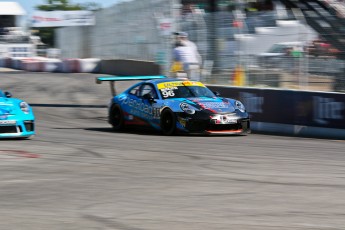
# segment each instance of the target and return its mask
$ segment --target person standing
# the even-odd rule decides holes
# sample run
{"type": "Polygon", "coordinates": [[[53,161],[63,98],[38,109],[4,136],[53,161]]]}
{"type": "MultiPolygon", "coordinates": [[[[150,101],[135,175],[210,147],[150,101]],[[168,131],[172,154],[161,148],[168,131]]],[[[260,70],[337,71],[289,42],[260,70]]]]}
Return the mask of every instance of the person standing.
{"type": "Polygon", "coordinates": [[[200,79],[200,69],[198,61],[198,58],[194,51],[192,47],[188,46],[183,42],[181,41],[177,41],[173,50],[173,62],[178,62],[182,63],[183,69],[183,70],[186,74],[188,79],[191,80],[199,81],[200,79]]]}
{"type": "Polygon", "coordinates": [[[178,32],[177,34],[176,32],[177,38],[176,46],[174,49],[173,57],[175,61],[180,61],[183,65],[184,72],[187,74],[188,79],[199,81],[200,79],[200,68],[202,61],[201,55],[199,53],[196,44],[188,39],[188,34],[185,32],[178,32]]]}

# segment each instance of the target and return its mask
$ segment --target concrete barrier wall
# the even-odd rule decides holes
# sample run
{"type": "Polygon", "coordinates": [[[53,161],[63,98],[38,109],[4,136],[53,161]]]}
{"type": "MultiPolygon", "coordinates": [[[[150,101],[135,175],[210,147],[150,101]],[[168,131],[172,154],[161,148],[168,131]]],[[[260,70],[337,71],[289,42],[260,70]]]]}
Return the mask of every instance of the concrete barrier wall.
{"type": "Polygon", "coordinates": [[[76,73],[95,73],[126,76],[131,75],[161,75],[160,66],[154,62],[148,61],[133,60],[115,59],[103,60],[95,58],[81,59],[56,59],[37,57],[33,57],[31,58],[22,58],[18,59],[6,58],[0,58],[0,67],[4,67],[28,71],[33,72],[53,72],[76,73]]]}
{"type": "Polygon", "coordinates": [[[100,59],[95,58],[81,59],[58,59],[38,57],[26,57],[24,58],[0,58],[0,67],[10,68],[32,72],[54,72],[75,73],[100,73],[100,59]]]}
{"type": "MultiPolygon", "coordinates": [[[[113,7],[109,7],[95,12],[95,21],[98,23],[94,26],[64,27],[56,29],[57,47],[61,49],[61,54],[63,58],[81,58],[94,57],[104,59],[137,59],[154,61],[158,53],[165,52],[166,57],[171,48],[166,45],[167,40],[162,37],[160,33],[162,30],[159,24],[161,18],[171,18],[171,6],[172,0],[134,0],[132,1],[121,1],[113,7]]],[[[174,31],[174,28],[165,31],[174,31]]]]}
{"type": "Polygon", "coordinates": [[[116,60],[101,60],[100,65],[100,70],[99,72],[103,74],[116,75],[128,76],[131,75],[160,75],[160,66],[157,64],[153,62],[146,61],[132,60],[123,60],[120,59],[116,60]]]}
{"type": "Polygon", "coordinates": [[[334,138],[341,139],[345,139],[345,93],[316,92],[291,90],[269,89],[247,88],[207,85],[211,90],[219,92],[221,96],[233,98],[242,101],[250,115],[252,123],[252,130],[257,132],[276,133],[300,136],[334,138]]]}

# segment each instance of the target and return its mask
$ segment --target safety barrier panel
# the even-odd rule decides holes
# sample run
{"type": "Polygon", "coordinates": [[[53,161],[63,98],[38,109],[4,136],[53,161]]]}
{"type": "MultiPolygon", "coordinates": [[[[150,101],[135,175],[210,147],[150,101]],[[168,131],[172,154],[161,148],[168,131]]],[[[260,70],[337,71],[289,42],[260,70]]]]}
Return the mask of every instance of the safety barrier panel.
{"type": "Polygon", "coordinates": [[[278,133],[298,136],[321,137],[345,139],[345,93],[316,92],[308,91],[251,88],[208,85],[211,90],[219,92],[224,97],[234,98],[241,101],[245,106],[250,115],[252,123],[251,127],[253,131],[262,132],[278,133]]]}
{"type": "Polygon", "coordinates": [[[0,67],[11,68],[12,63],[10,62],[12,62],[11,58],[6,57],[2,57],[1,59],[0,57],[0,67]]]}
{"type": "Polygon", "coordinates": [[[10,67],[11,66],[10,68],[17,69],[21,70],[22,68],[22,63],[24,58],[23,58],[17,57],[19,58],[11,58],[10,61],[11,59],[11,63],[10,67]]]}
{"type": "Polygon", "coordinates": [[[62,72],[63,70],[63,62],[59,59],[46,59],[45,62],[43,69],[44,72],[62,72]]]}
{"type": "Polygon", "coordinates": [[[36,57],[20,57],[16,58],[0,58],[0,67],[4,67],[9,68],[34,72],[54,72],[77,73],[96,73],[100,72],[100,64],[101,60],[96,58],[80,59],[65,59],[63,60],[50,58],[36,57]]]}
{"type": "Polygon", "coordinates": [[[89,58],[87,59],[79,59],[79,72],[84,73],[96,73],[100,72],[100,64],[101,60],[96,58],[89,58]]]}
{"type": "Polygon", "coordinates": [[[63,65],[63,69],[62,71],[66,73],[79,73],[80,71],[80,64],[78,59],[65,59],[62,61],[63,65]]]}
{"type": "Polygon", "coordinates": [[[56,59],[37,57],[30,58],[0,58],[0,67],[4,67],[18,69],[27,71],[38,72],[53,72],[76,73],[97,73],[126,76],[127,75],[160,75],[160,66],[153,62],[148,61],[132,60],[123,60],[119,59],[113,60],[103,60],[95,58],[81,59],[56,59]]]}
{"type": "Polygon", "coordinates": [[[43,72],[44,68],[45,60],[37,59],[23,59],[21,64],[22,70],[33,72],[43,72]]]}

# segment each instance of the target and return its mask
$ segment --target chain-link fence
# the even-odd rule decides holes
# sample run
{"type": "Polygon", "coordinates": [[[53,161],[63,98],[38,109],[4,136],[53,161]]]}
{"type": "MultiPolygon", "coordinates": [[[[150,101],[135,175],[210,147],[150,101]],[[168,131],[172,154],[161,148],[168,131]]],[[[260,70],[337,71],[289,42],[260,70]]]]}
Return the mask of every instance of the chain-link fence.
{"type": "Polygon", "coordinates": [[[344,70],[344,60],[338,59],[335,51],[327,42],[319,40],[319,34],[303,23],[294,19],[294,14],[288,13],[283,15],[276,10],[272,11],[248,12],[240,14],[237,10],[209,13],[197,8],[192,9],[187,13],[182,11],[178,0],[137,0],[122,3],[96,13],[96,27],[63,28],[59,29],[57,34],[60,47],[64,58],[77,58],[93,57],[107,59],[113,58],[124,59],[134,59],[150,61],[154,61],[161,65],[163,74],[169,75],[169,70],[171,63],[171,53],[174,39],[171,33],[177,30],[187,31],[190,39],[196,43],[203,58],[202,75],[202,81],[208,83],[238,85],[236,78],[242,78],[240,86],[280,87],[306,90],[339,91],[345,90],[345,84],[343,80],[344,70]],[[275,46],[280,46],[281,50],[274,50],[275,46]],[[301,54],[295,55],[297,50],[301,54]],[[291,46],[291,42],[296,45],[291,46]]]}
{"type": "Polygon", "coordinates": [[[213,60],[212,74],[207,76],[204,81],[217,84],[236,84],[236,70],[239,65],[243,69],[240,77],[244,78],[240,85],[258,87],[279,87],[304,90],[341,91],[345,89],[345,84],[343,80],[344,68],[344,60],[339,59],[334,50],[330,48],[319,50],[314,43],[318,41],[321,45],[330,46],[324,41],[319,41],[319,34],[309,27],[294,19],[292,15],[288,15],[283,21],[275,11],[257,12],[248,14],[245,19],[239,22],[233,12],[218,12],[210,14],[191,13],[180,20],[181,28],[191,34],[191,39],[197,43],[205,60],[213,60]],[[206,32],[201,33],[195,22],[200,21],[202,17],[206,32]],[[298,47],[300,55],[296,56],[290,52],[298,47]],[[202,43],[198,34],[206,34],[201,37],[202,43]],[[204,42],[204,37],[208,39],[204,42]]]}

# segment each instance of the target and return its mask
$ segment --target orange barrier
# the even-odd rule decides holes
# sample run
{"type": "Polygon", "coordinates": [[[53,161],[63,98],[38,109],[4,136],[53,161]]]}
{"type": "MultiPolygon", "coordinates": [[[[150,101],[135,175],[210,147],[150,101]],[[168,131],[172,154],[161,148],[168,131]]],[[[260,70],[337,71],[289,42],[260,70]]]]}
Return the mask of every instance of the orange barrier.
{"type": "Polygon", "coordinates": [[[232,78],[232,85],[237,86],[244,86],[245,84],[246,79],[244,78],[246,78],[245,73],[245,71],[242,66],[238,65],[237,67],[236,65],[232,78]]]}

